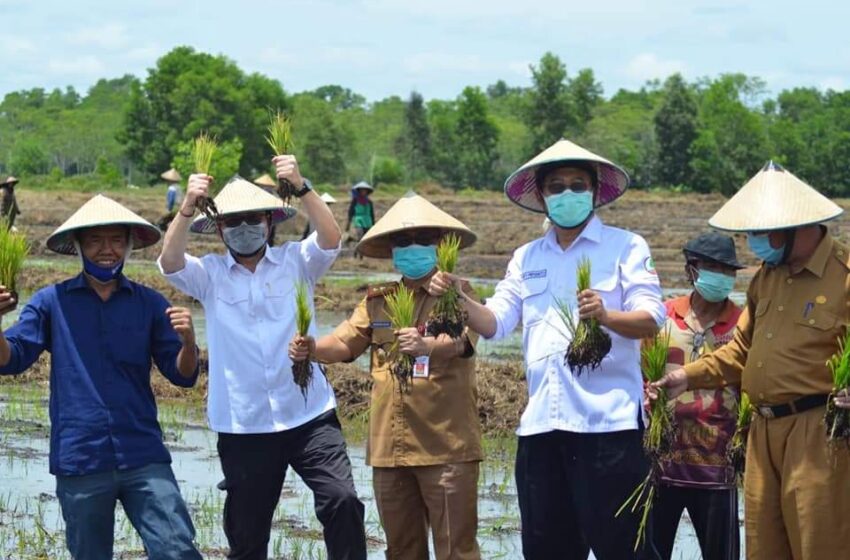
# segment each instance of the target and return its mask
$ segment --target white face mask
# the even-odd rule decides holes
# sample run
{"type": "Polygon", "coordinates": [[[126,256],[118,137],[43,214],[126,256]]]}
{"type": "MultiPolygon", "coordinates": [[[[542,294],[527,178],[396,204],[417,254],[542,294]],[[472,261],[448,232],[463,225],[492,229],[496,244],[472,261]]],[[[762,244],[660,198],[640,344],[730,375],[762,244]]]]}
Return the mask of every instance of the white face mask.
{"type": "Polygon", "coordinates": [[[240,256],[250,256],[256,254],[267,242],[268,234],[265,223],[251,225],[243,223],[235,227],[226,227],[222,229],[222,235],[225,243],[230,250],[240,256]]]}

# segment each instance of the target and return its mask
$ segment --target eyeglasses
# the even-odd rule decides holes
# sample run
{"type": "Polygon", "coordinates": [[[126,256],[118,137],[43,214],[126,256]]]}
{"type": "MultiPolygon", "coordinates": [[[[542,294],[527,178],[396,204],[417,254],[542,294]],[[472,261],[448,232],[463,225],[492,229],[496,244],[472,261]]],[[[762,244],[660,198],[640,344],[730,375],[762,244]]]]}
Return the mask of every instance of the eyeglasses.
{"type": "Polygon", "coordinates": [[[592,186],[584,180],[579,179],[573,181],[568,184],[562,181],[557,180],[544,184],[544,190],[550,194],[560,194],[569,189],[571,192],[578,193],[586,192],[592,188],[592,186]]]}
{"type": "Polygon", "coordinates": [[[392,235],[390,238],[392,245],[396,247],[406,247],[414,244],[426,246],[436,244],[440,237],[440,233],[430,232],[417,232],[415,233],[401,233],[392,235]]]}
{"type": "Polygon", "coordinates": [[[221,222],[225,227],[232,228],[237,227],[244,223],[251,226],[257,225],[262,223],[264,218],[264,214],[244,214],[242,215],[234,215],[221,218],[221,222]]]}

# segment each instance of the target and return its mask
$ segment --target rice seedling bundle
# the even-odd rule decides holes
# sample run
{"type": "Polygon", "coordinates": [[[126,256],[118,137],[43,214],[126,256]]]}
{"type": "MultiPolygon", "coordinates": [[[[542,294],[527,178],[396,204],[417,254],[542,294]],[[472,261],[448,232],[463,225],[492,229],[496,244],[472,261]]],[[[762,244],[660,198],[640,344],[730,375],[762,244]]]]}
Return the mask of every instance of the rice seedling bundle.
{"type": "Polygon", "coordinates": [[[29,252],[30,246],[25,237],[22,233],[12,231],[7,218],[0,222],[0,284],[4,285],[11,293],[16,302],[18,301],[17,284],[17,278],[20,271],[29,252]]]}
{"type": "Polygon", "coordinates": [[[737,479],[739,480],[743,474],[745,466],[745,462],[747,439],[747,435],[752,418],[753,410],[751,402],[747,393],[742,392],[738,407],[735,432],[730,440],[727,452],[727,459],[734,472],[737,479]]]}
{"type": "MultiPolygon", "coordinates": [[[[571,340],[566,352],[565,361],[573,372],[579,377],[583,371],[597,369],[605,356],[610,352],[612,342],[610,337],[595,318],[575,320],[572,309],[565,303],[556,299],[556,309],[570,334],[571,340]]],[[[590,289],[591,281],[591,262],[587,257],[583,257],[579,262],[577,269],[577,291],[579,292],[590,289]]]]}
{"type": "MultiPolygon", "coordinates": [[[[206,133],[201,133],[194,141],[191,155],[194,165],[195,172],[209,175],[211,167],[212,159],[217,149],[217,144],[215,139],[206,133]]],[[[196,203],[199,210],[209,219],[214,220],[218,215],[218,211],[213,199],[206,197],[198,199],[196,203]]]]}
{"type": "MultiPolygon", "coordinates": [[[[399,282],[398,288],[392,293],[385,297],[385,309],[394,330],[398,330],[415,326],[415,319],[414,315],[415,305],[414,292],[399,282]]],[[[398,382],[401,391],[407,391],[413,374],[414,357],[400,352],[398,339],[396,338],[391,347],[389,353],[390,373],[398,382]]]]}
{"type": "MultiPolygon", "coordinates": [[[[669,457],[675,434],[675,428],[672,410],[668,405],[668,399],[665,391],[661,388],[657,399],[650,404],[649,423],[644,432],[644,450],[650,462],[650,469],[647,476],[623,504],[615,515],[619,516],[626,509],[639,516],[639,525],[634,548],[636,552],[646,541],[646,531],[650,513],[656,496],[661,474],[661,463],[669,457]]],[[[643,345],[641,351],[642,371],[647,382],[652,383],[658,381],[665,375],[670,343],[670,335],[669,330],[655,336],[653,340],[643,345]]]]}
{"type": "MultiPolygon", "coordinates": [[[[297,334],[302,337],[307,335],[312,319],[312,312],[309,299],[309,292],[306,283],[300,281],[296,286],[295,296],[296,298],[296,322],[297,334]]],[[[299,387],[306,401],[306,398],[309,386],[312,381],[312,364],[309,358],[292,364],[292,370],[294,381],[299,387]]]]}
{"type": "MultiPolygon", "coordinates": [[[[445,333],[453,339],[459,338],[463,333],[465,322],[465,315],[460,302],[460,296],[455,287],[451,286],[438,300],[432,310],[426,329],[428,334],[435,337],[445,333]]],[[[457,234],[449,234],[443,238],[437,248],[437,255],[438,269],[444,272],[453,273],[457,263],[461,240],[457,234]]]]}
{"type": "MultiPolygon", "coordinates": [[[[269,134],[265,139],[276,155],[284,155],[292,153],[294,146],[292,130],[292,122],[286,115],[279,111],[270,114],[270,123],[267,129],[269,134]]],[[[295,186],[291,182],[286,179],[278,179],[278,194],[285,204],[289,204],[296,190],[295,186]]]]}
{"type": "Polygon", "coordinates": [[[841,391],[850,390],[850,329],[846,329],[843,339],[839,339],[839,351],[833,355],[827,363],[833,378],[833,388],[828,401],[824,420],[826,426],[828,441],[832,444],[842,443],[850,448],[850,410],[839,408],[834,403],[834,397],[841,391]]]}

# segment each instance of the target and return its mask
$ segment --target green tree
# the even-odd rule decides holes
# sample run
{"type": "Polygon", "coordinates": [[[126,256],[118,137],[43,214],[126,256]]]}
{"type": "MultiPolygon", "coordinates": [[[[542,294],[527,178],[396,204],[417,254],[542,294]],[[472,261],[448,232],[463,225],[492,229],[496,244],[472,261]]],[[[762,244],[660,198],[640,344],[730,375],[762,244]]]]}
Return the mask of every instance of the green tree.
{"type": "Polygon", "coordinates": [[[657,179],[663,185],[687,185],[691,176],[691,147],[697,136],[698,116],[698,106],[681,75],[677,73],[669,77],[665,82],[663,102],[654,118],[654,126],[657,144],[657,179]]]}
{"type": "MultiPolygon", "coordinates": [[[[214,178],[213,190],[217,192],[222,187],[239,171],[239,165],[243,155],[243,147],[240,139],[235,138],[230,140],[219,142],[211,163],[210,175],[214,178]]],[[[192,157],[192,151],[194,140],[187,140],[176,147],[174,158],[170,165],[177,169],[184,178],[197,171],[194,167],[194,161],[192,157]]]]}
{"type": "Polygon", "coordinates": [[[575,112],[575,123],[577,132],[583,132],[593,115],[593,110],[602,102],[603,88],[601,84],[595,80],[595,76],[592,69],[586,68],[580,70],[577,76],[569,81],[568,90],[575,112]]]}
{"type": "Polygon", "coordinates": [[[533,86],[529,93],[529,102],[527,120],[532,136],[531,152],[535,154],[565,136],[569,128],[577,124],[575,112],[566,80],[567,76],[566,67],[556,55],[546,52],[537,66],[531,65],[533,86]]]}
{"type": "Polygon", "coordinates": [[[423,178],[427,175],[432,156],[431,151],[431,133],[423,98],[420,93],[413,91],[405,107],[403,132],[399,139],[399,147],[411,180],[418,180],[423,178]]]}
{"type": "Polygon", "coordinates": [[[487,100],[485,94],[477,87],[465,87],[458,103],[457,135],[458,143],[458,157],[463,186],[484,187],[491,186],[494,178],[494,168],[497,158],[496,148],[498,140],[498,129],[488,114],[487,100]]]}
{"type": "Polygon", "coordinates": [[[48,158],[42,146],[37,140],[22,138],[15,145],[12,150],[9,165],[18,175],[22,176],[42,174],[48,172],[48,158]]]}
{"type": "Polygon", "coordinates": [[[460,187],[463,181],[462,173],[458,155],[460,144],[457,132],[458,126],[458,113],[456,101],[432,100],[427,103],[427,111],[432,138],[431,175],[442,184],[453,187],[460,187]]]}

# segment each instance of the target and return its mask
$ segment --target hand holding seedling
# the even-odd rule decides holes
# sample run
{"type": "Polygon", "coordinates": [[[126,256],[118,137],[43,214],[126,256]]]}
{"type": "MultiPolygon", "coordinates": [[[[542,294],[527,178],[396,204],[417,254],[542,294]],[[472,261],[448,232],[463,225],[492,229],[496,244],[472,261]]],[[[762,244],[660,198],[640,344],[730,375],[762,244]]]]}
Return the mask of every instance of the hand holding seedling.
{"type": "Polygon", "coordinates": [[[847,388],[837,392],[834,398],[834,402],[837,407],[846,409],[850,409],[850,393],[847,388]]]}
{"type": "Polygon", "coordinates": [[[279,180],[287,180],[299,190],[304,183],[304,179],[300,173],[299,167],[295,156],[291,155],[278,155],[271,159],[276,169],[276,175],[279,180]]]}
{"type": "Polygon", "coordinates": [[[189,309],[182,307],[170,307],[166,310],[166,314],[169,318],[172,326],[180,338],[184,346],[195,346],[195,336],[191,312],[189,309]]]}
{"type": "Polygon", "coordinates": [[[199,173],[190,175],[187,187],[187,192],[181,208],[181,212],[185,210],[184,214],[188,214],[194,212],[198,199],[209,197],[209,189],[214,177],[204,174],[199,173]]]}
{"type": "Polygon", "coordinates": [[[17,302],[12,293],[4,286],[0,285],[0,316],[12,311],[16,307],[17,302]]]}
{"type": "Polygon", "coordinates": [[[431,351],[429,344],[423,338],[416,327],[410,327],[397,330],[395,332],[399,345],[399,350],[403,353],[414,357],[418,356],[429,355],[431,351]]]}
{"type": "Polygon", "coordinates": [[[457,276],[448,272],[438,271],[431,278],[426,288],[427,292],[432,296],[439,297],[445,294],[451,287],[455,287],[458,293],[462,293],[461,284],[461,279],[457,276]]]}
{"type": "Polygon", "coordinates": [[[315,354],[316,342],[312,336],[306,336],[296,335],[289,344],[289,357],[294,362],[302,362],[308,359],[311,355],[315,354]]]}
{"type": "Polygon", "coordinates": [[[606,325],[608,317],[602,298],[598,293],[590,289],[586,289],[578,293],[577,300],[580,319],[595,319],[601,325],[606,325]]]}
{"type": "Polygon", "coordinates": [[[659,396],[659,389],[665,389],[668,399],[673,399],[677,397],[687,390],[688,383],[684,368],[679,368],[666,374],[659,380],[648,385],[646,390],[648,398],[652,401],[657,400],[659,396]]]}

